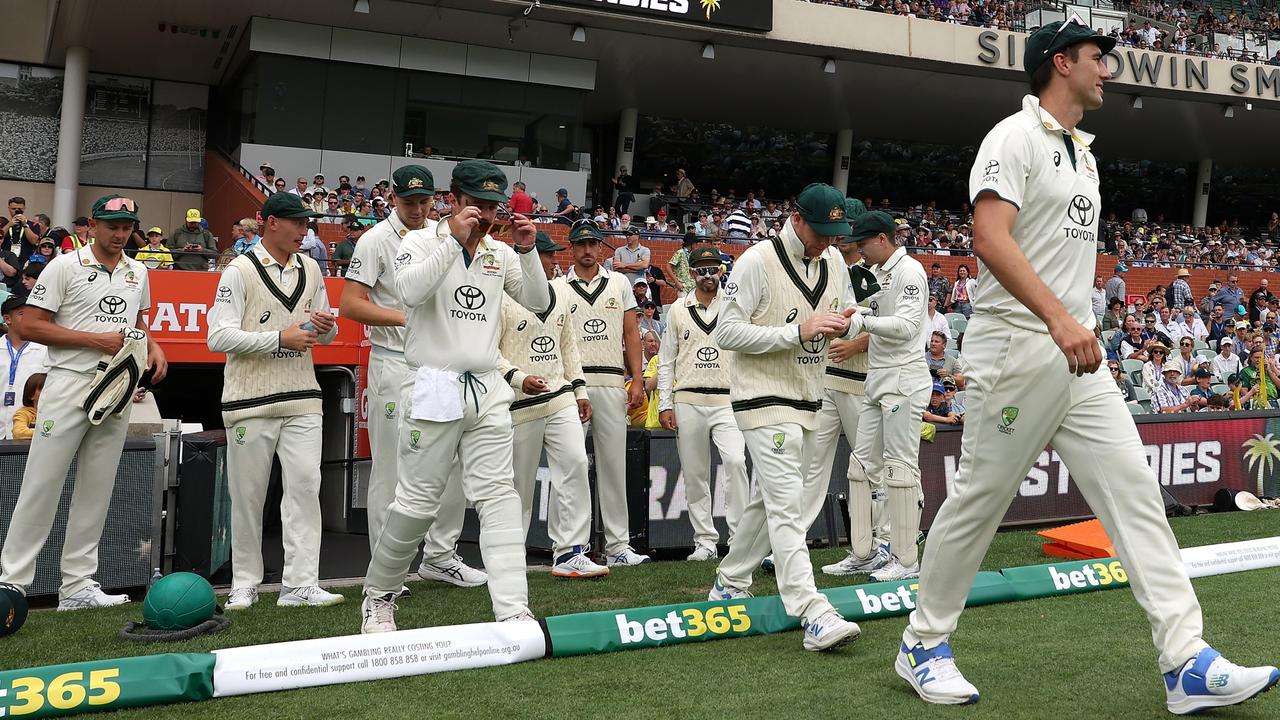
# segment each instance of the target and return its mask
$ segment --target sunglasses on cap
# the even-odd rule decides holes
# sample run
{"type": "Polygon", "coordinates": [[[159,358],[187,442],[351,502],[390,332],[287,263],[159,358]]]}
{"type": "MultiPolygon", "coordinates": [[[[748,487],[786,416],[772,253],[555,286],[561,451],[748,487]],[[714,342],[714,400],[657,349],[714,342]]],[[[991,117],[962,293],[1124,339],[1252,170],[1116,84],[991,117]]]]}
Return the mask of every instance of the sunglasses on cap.
{"type": "Polygon", "coordinates": [[[709,277],[717,275],[720,271],[719,266],[710,266],[708,267],[703,267],[691,268],[695,275],[702,277],[709,277]]]}
{"type": "Polygon", "coordinates": [[[110,212],[117,212],[122,211],[131,213],[137,211],[137,205],[135,201],[129,198],[119,197],[107,201],[104,206],[104,210],[110,212]]]}

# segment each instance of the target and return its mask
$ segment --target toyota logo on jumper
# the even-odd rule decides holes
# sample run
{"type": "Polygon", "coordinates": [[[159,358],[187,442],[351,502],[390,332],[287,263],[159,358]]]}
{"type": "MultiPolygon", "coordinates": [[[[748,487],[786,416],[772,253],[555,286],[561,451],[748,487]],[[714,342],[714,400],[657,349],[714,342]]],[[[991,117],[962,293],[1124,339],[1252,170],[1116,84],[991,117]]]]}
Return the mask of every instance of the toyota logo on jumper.
{"type": "Polygon", "coordinates": [[[1091,226],[1095,218],[1094,205],[1090,199],[1082,195],[1076,195],[1071,200],[1067,211],[1068,217],[1078,225],[1085,227],[1091,226]]]}
{"type": "Polygon", "coordinates": [[[98,306],[101,312],[111,315],[117,315],[123,312],[127,302],[121,297],[112,295],[104,297],[100,300],[98,306]]]}
{"type": "Polygon", "coordinates": [[[454,300],[460,306],[468,310],[477,310],[485,305],[486,300],[482,291],[477,287],[470,285],[465,285],[457,288],[454,293],[454,300]]]}
{"type": "Polygon", "coordinates": [[[549,336],[538,336],[531,341],[531,349],[534,354],[547,354],[552,352],[555,348],[555,340],[549,336]]]}
{"type": "Polygon", "coordinates": [[[230,296],[232,291],[228,286],[220,286],[217,292],[218,296],[225,298],[230,296]]]}
{"type": "Polygon", "coordinates": [[[606,329],[606,324],[604,320],[597,318],[593,318],[587,320],[584,324],[584,331],[590,334],[597,334],[604,333],[606,329]]]}
{"type": "Polygon", "coordinates": [[[696,353],[697,359],[703,362],[713,362],[718,359],[719,353],[716,348],[708,347],[703,347],[698,349],[696,353]]]}

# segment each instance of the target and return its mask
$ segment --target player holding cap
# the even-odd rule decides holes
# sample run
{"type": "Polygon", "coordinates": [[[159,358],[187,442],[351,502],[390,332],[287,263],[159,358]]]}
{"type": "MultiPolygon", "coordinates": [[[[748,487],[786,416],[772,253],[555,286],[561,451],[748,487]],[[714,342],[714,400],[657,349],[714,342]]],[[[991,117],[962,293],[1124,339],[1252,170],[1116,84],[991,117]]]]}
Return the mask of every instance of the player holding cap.
{"type": "MultiPolygon", "coordinates": [[[[588,556],[592,510],[583,424],[591,420],[591,407],[582,373],[576,337],[568,310],[573,298],[564,282],[550,282],[550,304],[544,312],[534,313],[514,302],[503,303],[500,371],[517,395],[510,408],[514,427],[514,478],[522,505],[524,538],[529,531],[540,451],[545,447],[556,501],[546,510],[554,560],[551,575],[563,578],[588,578],[608,575],[608,568],[594,563],[588,556]]],[[[554,266],[554,253],[564,249],[539,230],[535,245],[545,275],[550,281],[554,266]]]]}
{"type": "MultiPolygon", "coordinates": [[[[128,595],[106,595],[92,578],[98,567],[98,549],[128,426],[131,403],[93,425],[84,403],[95,382],[95,370],[126,347],[126,329],[146,329],[140,316],[150,305],[147,267],[122,253],[138,219],[136,201],[117,195],[107,195],[95,201],[89,222],[96,242],[51,259],[29,294],[19,323],[24,338],[48,346],[48,372],[21,487],[0,557],[0,581],[23,588],[35,580],[36,560],[50,532],[69,467],[76,458],[77,470],[62,553],[59,611],[112,606],[128,602],[128,595]]],[[[160,346],[148,337],[146,365],[153,383],[163,380],[168,364],[160,346]]]]}
{"type": "MultiPolygon", "coordinates": [[[[397,443],[403,398],[412,387],[413,372],[404,358],[405,313],[395,287],[394,266],[404,238],[421,231],[434,201],[434,178],[427,168],[419,165],[406,165],[393,172],[394,211],[361,236],[347,268],[340,309],[343,316],[369,326],[370,348],[368,385],[370,394],[369,440],[372,464],[366,501],[370,549],[372,553],[394,495],[398,475],[397,443]]],[[[466,588],[485,584],[488,575],[465,564],[454,549],[462,528],[465,506],[460,472],[455,469],[444,489],[436,521],[423,540],[423,560],[417,574],[425,580],[438,580],[466,588]]]]}
{"type": "Polygon", "coordinates": [[[918,597],[894,667],[924,700],[935,703],[972,703],[979,693],[958,671],[947,643],[992,536],[1028,470],[1047,444],[1053,446],[1103,525],[1125,567],[1136,598],[1150,621],[1171,713],[1184,714],[1243,701],[1280,682],[1280,671],[1273,667],[1243,667],[1232,664],[1203,642],[1201,612],[1165,516],[1161,495],[1138,433],[1113,382],[1098,370],[1104,355],[1092,329],[1097,321],[1090,307],[1100,200],[1098,164],[1088,148],[1094,138],[1076,128],[1084,112],[1102,107],[1104,82],[1112,77],[1103,58],[1116,43],[1074,18],[1045,25],[1027,38],[1023,66],[1031,78],[1031,93],[1024,98],[1021,111],[1000,122],[984,139],[971,173],[970,190],[975,205],[974,246],[982,279],[966,333],[967,411],[961,456],[953,488],[931,526],[918,597]]]}
{"type": "Polygon", "coordinates": [[[713,522],[710,445],[714,441],[723,462],[725,489],[726,521],[731,541],[750,494],[745,455],[745,442],[729,404],[732,354],[719,348],[713,336],[721,305],[719,297],[722,263],[719,252],[708,246],[691,251],[689,263],[695,284],[693,292],[685,295],[671,309],[659,353],[658,382],[659,419],[664,429],[678,432],[676,440],[696,547],[686,560],[700,561],[718,558],[719,533],[713,522]]]}
{"type": "Polygon", "coordinates": [[[285,564],[277,606],[325,606],[343,603],[344,597],[318,587],[321,517],[319,498],[322,445],[322,394],[315,376],[311,347],[316,343],[331,343],[338,331],[318,264],[299,249],[311,218],[318,217],[295,195],[280,191],[268,197],[262,205],[263,231],[260,242],[230,262],[222,274],[209,316],[208,347],[213,352],[227,353],[221,411],[227,430],[228,477],[232,506],[232,590],[224,609],[243,610],[255,605],[263,575],[262,547],[262,516],[274,455],[280,459],[284,494],[281,509],[285,564]]]}
{"type": "Polygon", "coordinates": [[[574,264],[562,282],[571,290],[569,310],[577,341],[592,411],[591,423],[601,518],[604,529],[607,567],[636,565],[650,561],[649,556],[636,553],[630,544],[626,491],[626,437],[627,411],[644,403],[640,342],[635,297],[625,275],[611,272],[599,264],[603,235],[590,220],[580,220],[571,227],[570,242],[574,264]],[[624,389],[624,376],[635,378],[628,390],[624,389]]]}
{"type": "Polygon", "coordinates": [[[787,614],[803,619],[805,650],[825,651],[858,637],[860,628],[842,617],[816,588],[805,538],[809,526],[805,523],[806,471],[812,454],[816,415],[822,403],[822,382],[828,339],[846,335],[854,307],[842,311],[849,285],[848,272],[824,253],[834,238],[849,235],[843,194],[827,184],[810,184],[797,197],[798,210],[790,215],[778,238],[749,247],[737,261],[726,288],[713,337],[721,349],[735,352],[731,406],[751,454],[758,491],[747,504],[707,599],[715,601],[749,597],[753,570],[773,547],[779,591],[787,614]]]}
{"type": "Polygon", "coordinates": [[[927,275],[922,265],[896,244],[894,219],[882,211],[871,211],[853,220],[851,234],[881,289],[868,300],[872,314],[854,321],[870,335],[866,393],[850,468],[850,500],[852,552],[862,569],[878,564],[880,551],[872,548],[873,508],[870,479],[875,473],[883,476],[890,522],[890,563],[870,572],[873,582],[905,580],[919,574],[917,539],[923,500],[919,467],[920,419],[929,399],[932,382],[922,349],[928,340],[929,327],[926,321],[928,292],[927,275]]]}
{"type": "Polygon", "coordinates": [[[461,462],[464,494],[474,502],[481,524],[480,543],[496,620],[530,620],[520,500],[514,486],[510,404],[514,396],[498,372],[501,311],[508,294],[530,310],[544,313],[549,304],[549,286],[534,250],[536,228],[525,215],[512,215],[511,234],[516,250],[490,236],[500,204],[506,202],[507,177],[498,167],[484,160],[458,162],[452,173],[453,212],[426,232],[410,233],[402,242],[394,270],[396,289],[406,309],[405,358],[416,374],[413,385],[402,401],[398,466],[399,480],[367,572],[362,607],[362,633],[395,632],[395,600],[421,539],[435,521],[456,454],[461,462]]]}

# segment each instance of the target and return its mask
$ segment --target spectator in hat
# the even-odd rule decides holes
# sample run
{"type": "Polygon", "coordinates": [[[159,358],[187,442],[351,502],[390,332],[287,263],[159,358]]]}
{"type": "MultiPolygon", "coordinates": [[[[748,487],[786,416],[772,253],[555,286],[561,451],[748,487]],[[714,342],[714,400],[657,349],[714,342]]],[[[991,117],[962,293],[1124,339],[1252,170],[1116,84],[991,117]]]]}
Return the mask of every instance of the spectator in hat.
{"type": "Polygon", "coordinates": [[[1158,339],[1149,343],[1147,350],[1148,361],[1142,366],[1142,376],[1143,386],[1149,393],[1153,392],[1156,385],[1160,382],[1163,370],[1169,361],[1170,348],[1158,339]]]}
{"type": "Polygon", "coordinates": [[[274,190],[276,178],[276,173],[269,162],[263,162],[259,167],[260,172],[256,177],[257,180],[267,187],[269,193],[274,190]]]}
{"type": "Polygon", "coordinates": [[[242,232],[242,237],[235,242],[233,248],[236,255],[241,255],[249,252],[257,245],[260,239],[259,232],[259,225],[255,218],[243,218],[238,223],[242,232]]]}
{"type": "Polygon", "coordinates": [[[689,198],[696,190],[695,186],[687,176],[686,171],[682,168],[675,170],[675,181],[671,188],[673,193],[682,200],[689,198]]]}
{"type": "Polygon", "coordinates": [[[346,225],[348,233],[342,242],[338,243],[332,255],[332,260],[336,275],[344,276],[349,265],[359,239],[367,228],[353,214],[346,217],[346,225]]]}
{"type": "Polygon", "coordinates": [[[1269,304],[1273,297],[1269,290],[1269,283],[1268,279],[1264,277],[1259,282],[1258,288],[1250,295],[1248,307],[1249,319],[1250,323],[1257,323],[1261,321],[1260,312],[1265,304],[1269,304]]]}
{"type": "Polygon", "coordinates": [[[635,300],[637,313],[640,310],[645,302],[649,301],[650,295],[650,289],[647,281],[643,278],[632,283],[632,289],[635,300]]]}
{"type": "Polygon", "coordinates": [[[961,423],[966,413],[965,404],[957,391],[957,383],[955,377],[948,375],[940,378],[945,390],[944,398],[951,408],[952,412],[960,416],[961,423]]]}
{"type": "Polygon", "coordinates": [[[1171,306],[1175,308],[1180,308],[1194,305],[1194,297],[1190,287],[1188,279],[1191,274],[1189,269],[1185,268],[1180,268],[1177,272],[1176,276],[1171,282],[1168,292],[1171,306]]]}
{"type": "Polygon", "coordinates": [[[557,204],[556,209],[553,214],[556,222],[568,225],[571,225],[573,221],[573,216],[577,209],[570,201],[568,197],[568,190],[564,188],[559,188],[556,193],[556,200],[557,204]]]}
{"type": "Polygon", "coordinates": [[[937,424],[960,425],[963,421],[960,415],[952,411],[950,404],[946,400],[946,391],[945,386],[941,380],[934,380],[929,402],[924,411],[922,417],[923,421],[937,424]]]}
{"type": "Polygon", "coordinates": [[[53,238],[46,236],[38,242],[36,249],[28,259],[27,264],[45,264],[57,255],[57,244],[53,238]]]}
{"type": "Polygon", "coordinates": [[[644,280],[644,273],[650,268],[651,253],[650,249],[641,245],[639,232],[632,228],[627,228],[625,232],[626,238],[626,244],[617,248],[614,252],[612,271],[623,273],[632,285],[644,280]]]}
{"type": "Polygon", "coordinates": [[[1187,390],[1181,383],[1182,370],[1181,365],[1176,359],[1164,365],[1161,372],[1162,378],[1155,383],[1150,390],[1151,398],[1151,412],[1165,414],[1195,411],[1201,403],[1198,399],[1191,397],[1187,390]]]}
{"type": "Polygon", "coordinates": [[[218,253],[217,243],[211,232],[201,225],[202,217],[199,209],[191,208],[186,211],[184,224],[170,233],[169,246],[180,250],[174,261],[174,267],[179,270],[208,270],[208,260],[212,258],[218,253]]]}
{"type": "Polygon", "coordinates": [[[1124,314],[1123,310],[1124,306],[1123,301],[1117,298],[1111,298],[1108,302],[1108,308],[1102,319],[1102,328],[1104,331],[1109,330],[1122,330],[1124,326],[1124,314]]]}
{"type": "Polygon", "coordinates": [[[172,267],[174,261],[171,253],[166,245],[162,230],[158,227],[152,227],[146,232],[147,244],[135,254],[135,259],[152,269],[168,269],[172,267]]]}
{"type": "Polygon", "coordinates": [[[73,234],[63,240],[60,252],[69,252],[77,250],[93,241],[90,235],[89,221],[86,217],[82,216],[76,218],[73,222],[73,234]]]}
{"type": "Polygon", "coordinates": [[[1114,267],[1113,276],[1106,282],[1106,297],[1108,302],[1114,298],[1120,299],[1123,303],[1127,303],[1126,285],[1122,275],[1128,271],[1126,266],[1122,264],[1118,264],[1114,267]]]}
{"type": "Polygon", "coordinates": [[[325,176],[321,173],[316,173],[313,178],[311,189],[313,195],[328,196],[330,191],[325,185],[325,176]]]}
{"type": "Polygon", "coordinates": [[[950,294],[951,286],[949,281],[943,273],[941,264],[937,262],[933,262],[930,268],[929,285],[929,294],[939,299],[940,302],[947,303],[950,294]]]}
{"type": "Polygon", "coordinates": [[[1196,399],[1198,404],[1197,410],[1203,411],[1208,409],[1209,400],[1217,394],[1212,391],[1211,387],[1213,376],[1209,370],[1202,368],[1197,368],[1193,374],[1193,383],[1190,390],[1191,397],[1196,399]]]}

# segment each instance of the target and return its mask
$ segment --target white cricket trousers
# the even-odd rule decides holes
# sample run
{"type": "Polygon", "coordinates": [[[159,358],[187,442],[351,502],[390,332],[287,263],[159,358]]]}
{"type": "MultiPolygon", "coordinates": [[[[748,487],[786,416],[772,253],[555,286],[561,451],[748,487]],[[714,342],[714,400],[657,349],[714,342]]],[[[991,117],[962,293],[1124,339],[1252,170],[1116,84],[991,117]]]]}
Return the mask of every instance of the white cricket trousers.
{"type": "Polygon", "coordinates": [[[51,530],[72,457],[79,457],[62,552],[60,599],[64,599],[89,586],[98,568],[98,548],[113,490],[129,420],[131,403],[118,415],[107,416],[99,426],[91,425],[81,404],[95,376],[56,368],[49,371],[39,404],[37,420],[19,494],[0,556],[0,581],[26,587],[34,581],[37,558],[51,530]]]}
{"type": "MultiPolygon", "coordinates": [[[[375,347],[370,355],[368,387],[370,398],[368,429],[372,464],[366,501],[370,550],[372,552],[385,521],[387,509],[394,497],[398,474],[397,442],[402,411],[401,399],[413,390],[414,373],[404,359],[403,354],[375,347]]],[[[440,562],[452,555],[462,530],[465,513],[465,499],[462,489],[461,472],[456,463],[443,494],[437,519],[423,540],[423,562],[440,562]]]]}
{"type": "Polygon", "coordinates": [[[749,499],[750,486],[746,468],[745,441],[729,405],[709,406],[677,402],[673,406],[677,429],[676,441],[685,488],[689,518],[694,532],[695,545],[716,550],[719,542],[719,531],[715,528],[713,518],[713,498],[710,449],[713,441],[722,458],[726,511],[725,516],[730,543],[749,499]]]}
{"type": "Polygon", "coordinates": [[[627,505],[626,484],[627,391],[621,387],[587,386],[587,392],[592,408],[592,418],[586,427],[592,436],[600,511],[605,539],[605,551],[607,555],[618,554],[630,548],[629,518],[627,505]]]}
{"type": "Polygon", "coordinates": [[[531,519],[540,455],[545,444],[554,497],[547,507],[548,533],[552,542],[553,559],[577,546],[586,547],[590,542],[591,519],[591,500],[583,424],[579,420],[577,402],[548,416],[521,423],[514,427],[514,473],[516,488],[522,504],[523,537],[527,537],[531,519]]]}
{"type": "MultiPolygon", "coordinates": [[[[854,445],[853,459],[860,464],[873,482],[880,483],[886,498],[888,527],[892,554],[904,565],[913,567],[919,560],[917,541],[924,499],[919,468],[920,433],[922,417],[931,393],[931,381],[923,364],[915,374],[910,367],[888,370],[871,369],[859,421],[858,438],[854,445]]],[[[850,501],[851,533],[854,554],[865,558],[875,546],[867,547],[865,542],[874,535],[874,512],[855,511],[857,503],[850,501]]]]}
{"type": "Polygon", "coordinates": [[[322,414],[308,414],[288,417],[245,418],[227,427],[228,483],[232,509],[232,589],[258,588],[264,575],[262,552],[263,512],[274,456],[279,456],[282,473],[283,495],[281,505],[282,539],[284,552],[283,585],[290,588],[317,586],[319,581],[319,560],[322,525],[319,492],[321,482],[320,463],[322,448],[322,414]]]}
{"type": "MultiPolygon", "coordinates": [[[[825,388],[823,403],[817,415],[818,426],[814,432],[815,440],[815,452],[810,462],[808,472],[811,477],[805,488],[812,490],[812,494],[805,498],[805,516],[810,528],[820,514],[829,490],[829,483],[835,459],[839,437],[842,431],[850,448],[850,463],[853,457],[852,451],[859,437],[859,414],[864,411],[864,396],[825,388]]],[[[871,494],[875,508],[874,513],[873,532],[877,538],[883,537],[887,543],[888,531],[887,517],[884,512],[883,484],[878,472],[870,476],[871,494]]]]}
{"type": "Polygon", "coordinates": [[[811,496],[810,481],[805,472],[814,449],[812,433],[794,422],[742,431],[752,458],[754,478],[759,490],[747,504],[727,554],[719,566],[719,573],[724,583],[743,590],[751,588],[753,572],[772,547],[777,583],[786,612],[807,622],[812,621],[833,608],[829,601],[817,591],[806,541],[808,527],[804,517],[804,499],[811,496]]]}
{"type": "Polygon", "coordinates": [[[463,418],[446,423],[412,419],[412,388],[400,399],[404,414],[400,426],[398,454],[398,483],[366,574],[365,593],[371,597],[400,592],[420,539],[437,520],[456,455],[461,463],[464,494],[473,501],[481,523],[480,546],[495,618],[500,621],[526,612],[528,596],[520,501],[513,478],[513,433],[509,406],[515,395],[497,370],[476,374],[468,383],[459,382],[458,392],[463,393],[463,418]]]}
{"type": "Polygon", "coordinates": [[[967,407],[961,454],[953,488],[931,526],[923,564],[917,607],[903,636],[908,648],[919,642],[929,649],[946,640],[956,625],[980,563],[1008,506],[1039,453],[1050,443],[1069,469],[1072,479],[1104,527],[1126,569],[1134,595],[1149,619],[1162,673],[1177,669],[1203,648],[1201,611],[1165,516],[1161,494],[1134,423],[1104,364],[1093,374],[1079,378],[1069,374],[1064,357],[1048,334],[1025,331],[988,317],[975,315],[966,329],[967,407]]]}

